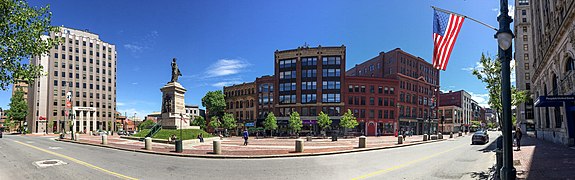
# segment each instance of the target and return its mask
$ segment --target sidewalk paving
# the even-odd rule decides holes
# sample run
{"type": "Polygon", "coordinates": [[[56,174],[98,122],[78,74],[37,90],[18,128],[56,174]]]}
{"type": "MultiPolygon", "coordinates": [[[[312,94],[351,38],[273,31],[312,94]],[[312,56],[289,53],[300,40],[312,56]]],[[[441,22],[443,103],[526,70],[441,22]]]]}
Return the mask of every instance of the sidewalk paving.
{"type": "MultiPolygon", "coordinates": [[[[306,154],[329,153],[343,151],[352,151],[358,149],[359,138],[349,138],[345,139],[339,138],[338,141],[332,142],[330,138],[324,139],[316,139],[304,142],[304,153],[295,153],[295,139],[273,138],[250,138],[247,146],[243,146],[243,139],[240,137],[230,137],[222,139],[222,156],[261,156],[278,155],[301,154],[306,154]]],[[[108,147],[137,151],[144,151],[144,142],[135,140],[124,139],[116,135],[114,136],[108,136],[108,147]]],[[[397,146],[397,137],[391,136],[382,136],[380,137],[367,137],[366,142],[367,148],[382,148],[386,147],[397,146]]],[[[211,155],[213,146],[212,142],[207,142],[194,145],[185,145],[182,154],[196,155],[200,156],[211,155]]],[[[168,144],[152,142],[153,152],[164,153],[175,153],[175,148],[174,144],[168,144]]],[[[94,145],[100,145],[101,141],[101,136],[90,136],[84,134],[80,136],[79,142],[94,145]]],[[[423,137],[420,135],[405,138],[404,145],[412,145],[422,143],[423,137]]],[[[305,137],[300,138],[305,140],[305,137]]]]}
{"type": "Polygon", "coordinates": [[[517,179],[527,179],[531,180],[548,179],[575,179],[575,149],[571,148],[565,146],[534,138],[528,136],[524,136],[521,141],[521,151],[513,151],[514,165],[517,171],[517,179]]]}

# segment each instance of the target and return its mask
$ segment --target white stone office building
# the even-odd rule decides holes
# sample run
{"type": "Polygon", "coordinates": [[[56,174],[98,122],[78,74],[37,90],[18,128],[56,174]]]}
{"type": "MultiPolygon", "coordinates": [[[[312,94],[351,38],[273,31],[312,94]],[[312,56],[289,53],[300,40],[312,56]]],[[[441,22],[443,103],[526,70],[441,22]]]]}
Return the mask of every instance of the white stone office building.
{"type": "MultiPolygon", "coordinates": [[[[531,77],[533,74],[532,59],[534,59],[533,46],[531,16],[531,11],[528,0],[517,0],[515,3],[514,28],[515,39],[515,60],[516,82],[516,88],[519,90],[526,90],[531,92],[531,77]]],[[[531,127],[534,126],[534,121],[533,100],[517,105],[516,110],[516,114],[517,124],[521,126],[523,130],[527,130],[527,127],[531,127]]]]}
{"type": "MultiPolygon", "coordinates": [[[[535,123],[536,134],[537,138],[571,146],[575,145],[575,64],[575,0],[546,1],[522,0],[518,2],[529,4],[529,15],[527,21],[531,23],[531,34],[527,37],[529,41],[533,41],[533,45],[526,48],[533,49],[532,62],[533,73],[531,77],[531,90],[534,95],[535,123]]],[[[516,44],[516,49],[523,48],[524,45],[516,44]]]]}
{"type": "Polygon", "coordinates": [[[29,130],[34,133],[43,133],[44,128],[49,133],[63,130],[70,131],[71,119],[67,114],[74,114],[76,119],[74,131],[88,131],[100,129],[104,130],[113,129],[114,116],[116,109],[116,80],[117,54],[115,45],[102,41],[97,34],[82,30],[61,27],[59,32],[49,34],[51,38],[61,38],[61,43],[50,50],[49,54],[39,57],[32,58],[31,63],[43,66],[43,71],[48,74],[39,78],[29,88],[28,102],[30,115],[27,120],[29,125],[29,130]],[[66,96],[67,92],[71,92],[71,107],[66,107],[66,96]],[[45,118],[46,123],[42,123],[45,118]]]}

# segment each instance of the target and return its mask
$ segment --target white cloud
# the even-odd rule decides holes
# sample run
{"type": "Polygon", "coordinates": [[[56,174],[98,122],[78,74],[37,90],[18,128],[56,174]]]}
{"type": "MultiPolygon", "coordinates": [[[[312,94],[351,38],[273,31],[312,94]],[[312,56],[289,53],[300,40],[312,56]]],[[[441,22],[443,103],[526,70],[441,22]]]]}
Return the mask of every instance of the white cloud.
{"type": "Polygon", "coordinates": [[[475,62],[477,63],[473,66],[471,67],[462,68],[461,70],[466,71],[473,72],[471,71],[478,69],[476,70],[480,70],[483,69],[483,65],[479,62],[475,62]]]}
{"type": "Polygon", "coordinates": [[[489,107],[488,101],[489,99],[489,94],[482,94],[470,92],[468,93],[470,94],[472,99],[476,101],[479,105],[479,106],[484,107],[489,107]]]}
{"type": "Polygon", "coordinates": [[[229,86],[235,84],[239,84],[243,82],[237,81],[225,81],[221,82],[213,83],[212,86],[216,87],[220,87],[229,86]]]}
{"type": "Polygon", "coordinates": [[[231,75],[240,73],[243,70],[250,65],[250,64],[244,61],[235,59],[220,59],[215,63],[209,66],[207,72],[206,70],[207,78],[213,77],[217,77],[231,75]]]}
{"type": "Polygon", "coordinates": [[[120,107],[118,106],[125,106],[125,103],[119,102],[117,102],[116,105],[116,106],[120,107]]]}
{"type": "Polygon", "coordinates": [[[123,47],[133,52],[134,53],[142,52],[144,48],[145,47],[133,44],[126,44],[122,46],[125,46],[123,47]]]}
{"type": "MultiPolygon", "coordinates": [[[[508,9],[509,9],[508,15],[513,19],[514,15],[515,7],[514,5],[508,5],[508,9]]],[[[491,10],[499,11],[498,13],[498,17],[500,15],[499,6],[498,8],[495,9],[495,8],[491,10]]]]}
{"type": "Polygon", "coordinates": [[[138,82],[133,82],[130,84],[134,85],[138,85],[138,82]]]}

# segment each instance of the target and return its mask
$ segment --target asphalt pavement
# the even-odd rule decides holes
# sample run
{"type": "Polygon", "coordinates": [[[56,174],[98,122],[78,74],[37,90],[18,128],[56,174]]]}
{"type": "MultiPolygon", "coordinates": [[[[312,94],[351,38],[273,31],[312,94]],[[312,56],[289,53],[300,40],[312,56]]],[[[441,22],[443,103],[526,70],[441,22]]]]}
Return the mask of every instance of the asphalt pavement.
{"type": "Polygon", "coordinates": [[[495,153],[490,151],[495,145],[490,145],[499,134],[490,131],[491,142],[485,145],[471,145],[471,135],[439,142],[405,147],[354,153],[321,156],[265,159],[210,159],[177,157],[131,152],[91,146],[56,141],[51,137],[38,137],[7,135],[0,139],[0,179],[181,179],[360,179],[486,179],[489,173],[489,169],[495,161],[495,153]],[[39,166],[34,163],[43,160],[59,160],[67,164],[50,166],[52,162],[45,163],[48,167],[39,166]]]}

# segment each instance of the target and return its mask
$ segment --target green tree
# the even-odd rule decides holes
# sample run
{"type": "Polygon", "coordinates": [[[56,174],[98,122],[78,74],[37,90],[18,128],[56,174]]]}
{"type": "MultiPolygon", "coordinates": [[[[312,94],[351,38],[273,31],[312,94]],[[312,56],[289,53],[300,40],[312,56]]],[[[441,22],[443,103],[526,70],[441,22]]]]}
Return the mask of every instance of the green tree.
{"type": "Polygon", "coordinates": [[[17,88],[14,94],[11,98],[9,103],[10,109],[7,110],[6,115],[10,121],[15,121],[11,123],[23,124],[21,122],[25,120],[28,113],[28,107],[27,102],[24,98],[24,92],[19,88],[17,88]]]}
{"type": "Polygon", "coordinates": [[[345,131],[348,129],[354,128],[359,124],[356,119],[356,118],[352,113],[350,109],[348,109],[346,113],[342,116],[339,124],[340,126],[345,128],[344,131],[345,131]]]}
{"type": "Polygon", "coordinates": [[[211,91],[207,92],[205,96],[202,99],[202,105],[205,107],[208,112],[208,117],[216,116],[218,117],[222,117],[224,113],[224,111],[226,107],[225,96],[220,89],[216,91],[211,91]]]}
{"type": "Polygon", "coordinates": [[[201,128],[199,129],[205,130],[207,125],[206,120],[201,116],[195,116],[192,121],[191,124],[193,126],[198,126],[201,128]]]}
{"type": "MultiPolygon", "coordinates": [[[[320,113],[318,117],[317,118],[317,122],[319,126],[322,130],[323,131],[328,128],[332,125],[332,121],[329,116],[322,111],[320,111],[320,113]]],[[[326,133],[322,134],[325,135],[325,134],[326,133]]]]}
{"type": "Polygon", "coordinates": [[[290,129],[292,129],[296,134],[300,131],[303,126],[302,121],[298,112],[293,112],[290,114],[289,125],[290,129]]]}
{"type": "Polygon", "coordinates": [[[233,115],[234,114],[226,113],[225,113],[222,118],[222,127],[229,130],[233,129],[237,127],[237,122],[233,115]]]}
{"type": "Polygon", "coordinates": [[[276,130],[278,128],[277,121],[275,115],[274,116],[273,112],[270,112],[265,119],[264,124],[264,128],[267,130],[271,130],[269,131],[276,130]]]}
{"type": "Polygon", "coordinates": [[[141,130],[149,128],[155,124],[153,121],[154,120],[147,119],[145,120],[141,123],[138,126],[138,130],[142,131],[141,130]]]}
{"type": "Polygon", "coordinates": [[[212,116],[210,119],[209,126],[215,129],[217,129],[217,128],[221,127],[222,124],[217,116],[212,116]]]}
{"type": "MultiPolygon", "coordinates": [[[[493,59],[483,53],[482,54],[479,62],[480,66],[474,69],[472,73],[474,75],[483,82],[487,84],[486,88],[488,89],[489,95],[489,99],[488,103],[492,109],[494,109],[496,116],[500,119],[502,119],[500,112],[502,112],[501,89],[501,62],[497,59],[493,59]]],[[[529,91],[522,91],[518,90],[513,86],[511,90],[512,94],[512,106],[516,106],[522,103],[526,102],[530,100],[529,91]]]]}
{"type": "Polygon", "coordinates": [[[33,82],[38,77],[42,75],[42,67],[28,63],[23,63],[24,60],[27,60],[34,56],[39,56],[48,54],[50,49],[57,45],[59,41],[48,37],[42,38],[42,35],[52,32],[57,32],[59,27],[51,26],[51,12],[49,12],[49,6],[38,8],[29,6],[26,1],[16,0],[0,0],[0,60],[2,63],[2,68],[0,68],[0,89],[5,90],[11,84],[18,80],[23,80],[29,82],[33,82]]]}

